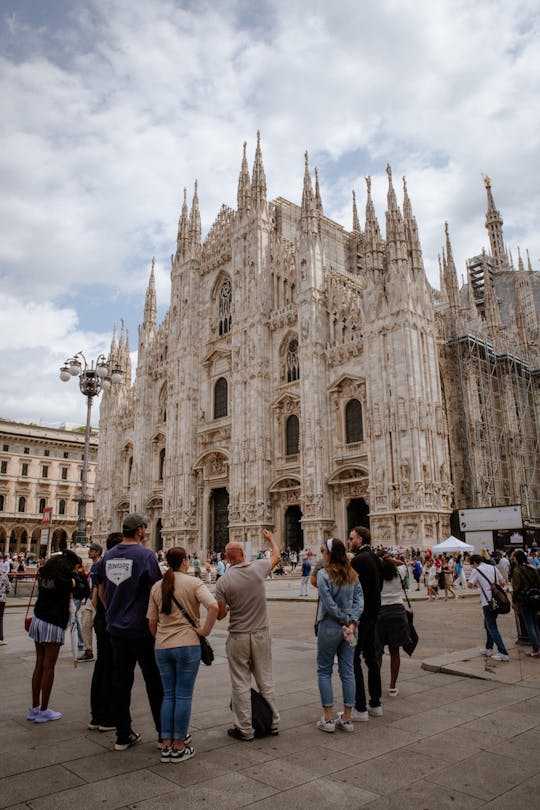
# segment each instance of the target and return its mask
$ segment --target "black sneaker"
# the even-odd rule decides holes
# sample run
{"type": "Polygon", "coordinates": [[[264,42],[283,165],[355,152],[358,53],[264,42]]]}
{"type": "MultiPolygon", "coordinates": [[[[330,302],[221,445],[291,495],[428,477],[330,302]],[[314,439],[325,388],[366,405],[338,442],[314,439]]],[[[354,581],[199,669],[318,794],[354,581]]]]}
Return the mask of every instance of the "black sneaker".
{"type": "Polygon", "coordinates": [[[94,657],[92,652],[88,650],[87,650],[76,660],[79,662],[90,662],[94,660],[94,657]]]}
{"type": "Polygon", "coordinates": [[[141,739],[141,734],[139,733],[131,732],[128,738],[124,741],[121,740],[116,742],[114,748],[115,751],[124,751],[138,743],[141,739]]]}
{"type": "Polygon", "coordinates": [[[253,741],[255,736],[248,736],[243,734],[236,726],[227,730],[227,734],[231,737],[238,740],[243,741],[253,741]]]}
{"type": "Polygon", "coordinates": [[[183,750],[179,751],[172,748],[170,755],[170,763],[179,763],[187,760],[193,757],[195,754],[194,748],[192,746],[186,745],[183,750]]]}

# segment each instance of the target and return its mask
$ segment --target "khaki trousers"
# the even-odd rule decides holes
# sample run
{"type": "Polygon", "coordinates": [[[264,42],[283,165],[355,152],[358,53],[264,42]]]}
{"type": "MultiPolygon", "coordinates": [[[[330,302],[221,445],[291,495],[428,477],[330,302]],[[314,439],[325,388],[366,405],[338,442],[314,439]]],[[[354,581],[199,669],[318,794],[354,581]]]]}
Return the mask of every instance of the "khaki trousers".
{"type": "Polygon", "coordinates": [[[95,614],[95,610],[92,604],[91,599],[87,599],[80,609],[80,618],[82,637],[83,637],[84,649],[89,651],[93,651],[93,621],[95,614]]]}
{"type": "Polygon", "coordinates": [[[249,633],[230,633],[226,643],[226,649],[228,660],[232,693],[232,709],[234,725],[247,737],[253,736],[251,701],[251,675],[253,674],[258,690],[271,707],[273,715],[273,727],[277,727],[280,719],[274,690],[272,675],[271,641],[269,629],[249,633]]]}

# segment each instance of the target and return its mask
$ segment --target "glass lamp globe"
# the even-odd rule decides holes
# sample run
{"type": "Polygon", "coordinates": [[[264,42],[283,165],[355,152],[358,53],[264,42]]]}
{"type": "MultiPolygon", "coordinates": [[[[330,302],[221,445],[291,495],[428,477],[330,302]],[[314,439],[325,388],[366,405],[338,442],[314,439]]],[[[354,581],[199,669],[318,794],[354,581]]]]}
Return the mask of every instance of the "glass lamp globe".
{"type": "Polygon", "coordinates": [[[98,363],[96,367],[96,371],[99,377],[103,379],[103,378],[107,377],[109,371],[107,363],[104,361],[98,363]]]}
{"type": "Polygon", "coordinates": [[[109,390],[111,386],[111,381],[109,377],[106,377],[102,379],[101,385],[104,390],[109,390]]]}
{"type": "Polygon", "coordinates": [[[71,377],[70,371],[69,370],[67,366],[63,366],[60,371],[60,379],[65,382],[69,381],[71,377]]]}
{"type": "Polygon", "coordinates": [[[70,361],[69,364],[69,371],[72,376],[78,376],[80,372],[81,368],[81,363],[77,360],[73,359],[75,360],[70,361]]]}
{"type": "Polygon", "coordinates": [[[112,374],[111,377],[113,383],[116,384],[120,383],[122,380],[122,373],[119,369],[115,369],[112,374]]]}

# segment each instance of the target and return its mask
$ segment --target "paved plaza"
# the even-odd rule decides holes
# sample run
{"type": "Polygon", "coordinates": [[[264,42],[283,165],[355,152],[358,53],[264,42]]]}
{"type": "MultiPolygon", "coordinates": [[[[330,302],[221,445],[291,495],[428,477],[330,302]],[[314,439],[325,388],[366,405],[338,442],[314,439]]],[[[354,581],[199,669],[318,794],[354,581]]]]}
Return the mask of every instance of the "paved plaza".
{"type": "Polygon", "coordinates": [[[416,625],[421,639],[414,657],[402,662],[398,698],[385,698],[389,664],[383,663],[383,717],[355,725],[355,734],[323,734],[314,727],[320,713],[315,664],[314,598],[298,599],[298,581],[288,578],[268,583],[269,610],[272,623],[274,670],[282,718],[280,736],[247,743],[232,741],[225,732],[230,725],[228,669],[224,653],[226,626],[219,623],[211,638],[217,655],[211,668],[201,667],[196,689],[191,728],[197,757],[180,765],[161,764],[141,678],[137,676],[133,702],[134,728],[142,733],[143,742],[126,752],[113,752],[114,735],[88,731],[88,698],[92,664],[74,666],[66,648],[59,659],[51,705],[64,713],[61,720],[40,726],[25,720],[35,653],[23,629],[24,608],[10,605],[5,620],[7,645],[0,648],[0,809],[68,810],[92,808],[154,810],[165,808],[272,808],[367,808],[371,810],[426,810],[479,808],[523,810],[540,807],[540,661],[527,659],[524,648],[515,646],[516,630],[512,614],[498,620],[512,659],[509,664],[486,664],[477,652],[484,640],[477,593],[456,601],[427,603],[423,593],[413,593],[416,625]]]}

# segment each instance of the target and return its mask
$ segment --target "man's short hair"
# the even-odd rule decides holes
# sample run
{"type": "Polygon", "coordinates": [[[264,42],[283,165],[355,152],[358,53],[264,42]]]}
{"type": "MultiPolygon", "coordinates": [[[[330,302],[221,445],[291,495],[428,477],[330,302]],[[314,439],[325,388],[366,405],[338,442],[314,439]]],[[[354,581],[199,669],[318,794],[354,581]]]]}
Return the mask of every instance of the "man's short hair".
{"type": "Polygon", "coordinates": [[[103,549],[101,545],[97,543],[91,543],[89,546],[89,550],[94,551],[99,554],[101,555],[103,553],[103,549]]]}
{"type": "Polygon", "coordinates": [[[125,537],[133,536],[137,529],[142,526],[148,526],[149,522],[150,522],[148,517],[139,513],[129,513],[124,519],[122,525],[122,532],[125,537]]]}
{"type": "Polygon", "coordinates": [[[361,537],[364,545],[371,545],[371,534],[369,528],[362,526],[353,527],[352,531],[356,533],[360,537],[361,537]]]}
{"type": "Polygon", "coordinates": [[[478,554],[472,554],[469,559],[471,564],[477,564],[479,565],[486,562],[485,558],[478,554]]]}

